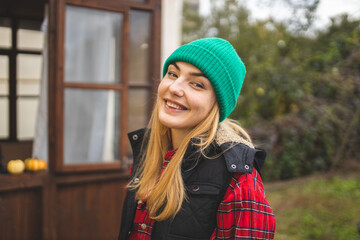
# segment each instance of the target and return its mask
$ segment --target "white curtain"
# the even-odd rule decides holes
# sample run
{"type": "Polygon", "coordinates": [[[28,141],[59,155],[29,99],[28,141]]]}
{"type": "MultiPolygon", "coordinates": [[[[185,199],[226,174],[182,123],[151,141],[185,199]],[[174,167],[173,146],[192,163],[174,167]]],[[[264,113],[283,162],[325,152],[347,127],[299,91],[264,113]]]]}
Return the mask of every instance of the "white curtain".
{"type": "MultiPolygon", "coordinates": [[[[72,6],[67,6],[66,10],[65,63],[65,81],[73,82],[92,83],[111,83],[119,81],[119,52],[122,21],[122,15],[118,13],[72,6]]],[[[112,161],[116,159],[116,151],[113,146],[118,138],[118,132],[117,119],[119,93],[107,90],[66,89],[65,94],[65,106],[64,112],[65,116],[64,137],[64,159],[65,163],[74,163],[108,161],[112,161]]]]}
{"type": "Polygon", "coordinates": [[[44,32],[44,39],[45,39],[42,53],[42,57],[43,61],[42,66],[40,86],[40,93],[36,124],[35,131],[35,135],[33,145],[32,157],[40,158],[48,161],[48,40],[47,42],[48,36],[48,7],[46,4],[45,11],[45,16],[43,22],[41,26],[41,31],[44,32]]]}

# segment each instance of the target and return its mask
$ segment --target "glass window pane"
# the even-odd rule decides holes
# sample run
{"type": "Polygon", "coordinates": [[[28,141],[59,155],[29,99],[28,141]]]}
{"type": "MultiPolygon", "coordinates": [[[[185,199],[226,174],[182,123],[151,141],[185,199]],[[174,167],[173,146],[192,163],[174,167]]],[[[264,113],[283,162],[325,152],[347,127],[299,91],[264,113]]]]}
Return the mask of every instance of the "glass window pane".
{"type": "Polygon", "coordinates": [[[66,164],[77,163],[110,162],[119,160],[119,142],[120,128],[119,124],[120,114],[119,108],[120,104],[120,93],[115,91],[101,90],[65,89],[64,142],[64,161],[66,164]]]}
{"type": "Polygon", "coordinates": [[[129,83],[148,83],[149,75],[149,65],[148,61],[149,57],[149,46],[151,27],[151,13],[144,11],[131,11],[130,22],[130,37],[129,76],[129,83]]]}
{"type": "Polygon", "coordinates": [[[42,65],[42,55],[24,54],[19,54],[17,57],[17,93],[19,96],[24,95],[38,95],[40,90],[40,84],[42,65]]]}
{"type": "Polygon", "coordinates": [[[39,21],[22,20],[20,21],[19,22],[19,28],[17,32],[17,48],[23,50],[40,50],[40,52],[43,48],[44,42],[44,33],[40,30],[41,26],[41,22],[39,21]]]}
{"type": "Polygon", "coordinates": [[[11,48],[12,40],[11,36],[12,36],[11,24],[10,19],[4,18],[0,18],[0,48],[11,48]]]}
{"type": "Polygon", "coordinates": [[[1,111],[0,118],[0,138],[8,138],[9,136],[9,102],[7,97],[1,97],[0,95],[0,113],[1,111]]]}
{"type": "MultiPolygon", "coordinates": [[[[148,119],[147,116],[148,111],[149,107],[149,91],[145,89],[130,89],[129,92],[129,96],[128,119],[128,132],[134,131],[138,129],[146,127],[148,119]]],[[[127,155],[130,159],[132,155],[131,147],[129,144],[127,151],[127,155]]]]}
{"type": "Polygon", "coordinates": [[[65,81],[72,82],[110,83],[120,83],[121,61],[120,63],[121,49],[121,37],[123,22],[123,17],[121,13],[93,9],[73,6],[66,6],[66,13],[65,48],[65,81]]]}
{"type": "Polygon", "coordinates": [[[148,120],[147,115],[149,107],[149,91],[145,89],[130,89],[129,92],[129,98],[128,119],[128,131],[130,132],[146,126],[148,120]]]}
{"type": "Polygon", "coordinates": [[[35,125],[36,117],[38,106],[39,101],[38,98],[20,97],[17,100],[17,138],[20,140],[34,139],[35,125]]]}
{"type": "Polygon", "coordinates": [[[1,55],[0,58],[0,96],[4,95],[8,95],[9,91],[9,61],[8,56],[5,56],[1,55]]]}

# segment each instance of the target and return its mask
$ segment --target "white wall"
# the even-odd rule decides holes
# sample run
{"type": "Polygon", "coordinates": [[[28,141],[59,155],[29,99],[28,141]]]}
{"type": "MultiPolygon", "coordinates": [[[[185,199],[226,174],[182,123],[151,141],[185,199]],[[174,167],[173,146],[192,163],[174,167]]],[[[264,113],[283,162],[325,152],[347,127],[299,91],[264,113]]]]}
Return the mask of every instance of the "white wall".
{"type": "Polygon", "coordinates": [[[180,46],[181,42],[181,32],[182,10],[183,0],[162,0],[162,28],[161,51],[161,70],[164,63],[166,59],[174,50],[180,46]]]}

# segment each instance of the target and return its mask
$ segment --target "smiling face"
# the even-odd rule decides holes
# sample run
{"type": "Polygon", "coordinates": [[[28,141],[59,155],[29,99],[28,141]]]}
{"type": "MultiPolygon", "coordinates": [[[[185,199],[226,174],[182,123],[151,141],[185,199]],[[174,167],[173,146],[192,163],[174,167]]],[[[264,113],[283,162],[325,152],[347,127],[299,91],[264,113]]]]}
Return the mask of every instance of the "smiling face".
{"type": "Polygon", "coordinates": [[[206,118],[216,102],[216,94],[210,82],[200,70],[191,64],[183,62],[177,62],[169,65],[167,73],[161,82],[158,88],[158,96],[157,101],[159,108],[159,119],[161,123],[167,127],[171,128],[172,132],[176,131],[182,133],[182,135],[186,134],[189,132],[203,120],[206,118]]]}

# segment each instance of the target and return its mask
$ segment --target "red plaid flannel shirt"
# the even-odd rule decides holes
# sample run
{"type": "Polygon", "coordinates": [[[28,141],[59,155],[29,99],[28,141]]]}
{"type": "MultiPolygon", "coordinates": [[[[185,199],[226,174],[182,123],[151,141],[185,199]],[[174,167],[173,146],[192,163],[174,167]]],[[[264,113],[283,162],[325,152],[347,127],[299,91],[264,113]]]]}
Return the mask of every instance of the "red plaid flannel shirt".
{"type": "MultiPolygon", "coordinates": [[[[212,240],[221,239],[247,240],[250,239],[273,239],[276,225],[274,215],[265,195],[263,184],[260,176],[254,168],[252,174],[245,174],[235,173],[233,176],[225,195],[218,208],[216,216],[217,220],[217,225],[210,239],[212,240]]],[[[151,234],[154,221],[149,216],[146,207],[146,203],[139,201],[136,210],[133,227],[129,240],[151,240],[151,234]]],[[[176,151],[170,151],[166,154],[162,171],[163,171],[176,151]]]]}

